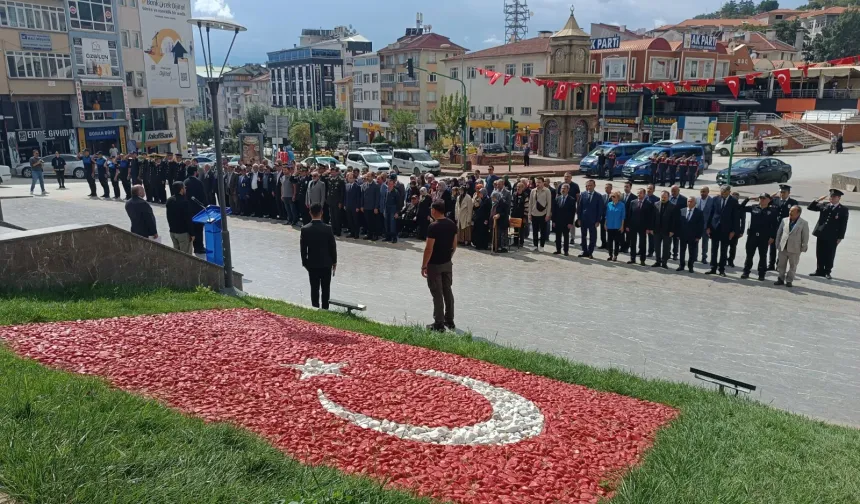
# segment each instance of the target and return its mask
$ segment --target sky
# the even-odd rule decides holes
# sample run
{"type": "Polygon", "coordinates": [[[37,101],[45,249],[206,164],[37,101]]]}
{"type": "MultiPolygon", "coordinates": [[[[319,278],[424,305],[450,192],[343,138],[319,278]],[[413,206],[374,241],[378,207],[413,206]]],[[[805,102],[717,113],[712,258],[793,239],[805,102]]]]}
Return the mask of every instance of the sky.
{"type": "MultiPolygon", "coordinates": [[[[504,38],[504,0],[312,0],[192,0],[194,15],[225,17],[247,27],[248,31],[239,33],[229,59],[232,66],[248,63],[265,63],[267,51],[293,47],[297,42],[302,28],[330,29],[338,25],[351,25],[360,33],[372,41],[374,50],[380,49],[404,34],[405,28],[415,26],[416,13],[422,11],[425,25],[432,25],[432,31],[447,36],[454,42],[472,51],[500,45],[504,38]]],[[[717,10],[724,0],[599,0],[574,3],[576,20],[587,32],[592,22],[626,25],[629,29],[648,28],[681,21],[700,14],[717,10]]],[[[567,0],[528,0],[528,7],[534,13],[528,24],[528,37],[536,36],[539,30],[558,31],[569,17],[571,2],[567,0]]],[[[211,39],[216,65],[222,64],[233,33],[221,33],[211,39]]],[[[784,9],[807,3],[803,0],[785,0],[779,3],[784,9]]],[[[202,65],[202,52],[197,50],[197,58],[202,65]]]]}

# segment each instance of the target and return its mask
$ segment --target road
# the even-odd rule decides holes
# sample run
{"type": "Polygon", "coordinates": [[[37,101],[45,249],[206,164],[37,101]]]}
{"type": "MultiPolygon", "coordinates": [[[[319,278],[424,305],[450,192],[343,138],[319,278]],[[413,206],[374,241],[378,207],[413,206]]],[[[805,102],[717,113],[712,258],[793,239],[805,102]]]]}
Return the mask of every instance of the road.
{"type": "MultiPolygon", "coordinates": [[[[802,259],[794,290],[774,287],[775,274],[769,273],[766,282],[739,279],[740,270],[730,270],[728,279],[704,277],[705,266],[697,263],[695,276],[605,261],[605,253],[597,251],[597,260],[565,258],[523,250],[500,256],[461,248],[455,256],[455,287],[458,326],[495,343],[550,353],[595,366],[620,368],[644,376],[696,383],[688,371],[693,366],[758,385],[754,398],[784,409],[838,423],[860,425],[860,226],[860,216],[853,212],[845,242],[839,247],[833,281],[807,277],[814,268],[814,241],[802,259]]],[[[367,316],[380,321],[401,324],[425,324],[431,321],[430,297],[419,271],[423,243],[408,240],[394,245],[342,239],[338,241],[340,262],[332,287],[336,297],[368,304],[367,316]]],[[[244,274],[246,292],[308,305],[308,279],[298,260],[298,231],[271,220],[230,218],[235,268],[244,274]]],[[[129,224],[121,202],[86,199],[86,183],[70,181],[67,192],[53,190],[49,196],[3,201],[7,221],[28,228],[75,223],[111,223],[127,229],[129,224]]],[[[814,159],[797,168],[798,177],[814,176],[814,159]]],[[[0,187],[0,196],[26,193],[27,186],[0,187]]],[[[155,206],[160,231],[167,232],[164,208],[155,206]]],[[[815,215],[806,211],[803,216],[814,223],[815,215]]]]}

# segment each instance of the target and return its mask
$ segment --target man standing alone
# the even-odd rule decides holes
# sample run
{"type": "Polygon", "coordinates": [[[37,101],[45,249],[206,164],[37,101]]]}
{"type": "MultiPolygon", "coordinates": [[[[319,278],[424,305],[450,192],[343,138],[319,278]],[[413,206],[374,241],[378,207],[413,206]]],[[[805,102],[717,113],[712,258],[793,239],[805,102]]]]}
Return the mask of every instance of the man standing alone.
{"type": "Polygon", "coordinates": [[[329,302],[331,278],[335,274],[337,262],[337,245],[331,227],[322,221],[323,208],[321,204],[315,203],[310,206],[311,222],[302,227],[300,237],[300,252],[302,265],[308,272],[311,289],[311,297],[312,307],[320,308],[320,290],[322,290],[322,309],[327,310],[329,306],[329,302]]]}
{"type": "Polygon", "coordinates": [[[423,258],[421,272],[422,276],[426,278],[433,300],[434,310],[434,323],[427,328],[435,331],[444,332],[446,328],[455,329],[454,316],[454,298],[452,290],[453,273],[452,268],[452,258],[457,246],[457,225],[445,216],[445,202],[438,200],[431,205],[431,215],[434,221],[428,227],[426,243],[423,258]]]}
{"type": "Polygon", "coordinates": [[[171,191],[174,195],[168,198],[166,205],[166,213],[171,241],[174,248],[188,254],[192,254],[192,244],[194,240],[192,233],[193,224],[191,220],[194,214],[185,199],[186,189],[183,182],[175,181],[172,185],[171,191]]]}
{"type": "Polygon", "coordinates": [[[143,199],[145,196],[144,189],[141,185],[137,185],[132,188],[132,198],[125,203],[125,208],[131,223],[131,232],[137,235],[154,240],[158,240],[156,221],[151,206],[143,199]]]}

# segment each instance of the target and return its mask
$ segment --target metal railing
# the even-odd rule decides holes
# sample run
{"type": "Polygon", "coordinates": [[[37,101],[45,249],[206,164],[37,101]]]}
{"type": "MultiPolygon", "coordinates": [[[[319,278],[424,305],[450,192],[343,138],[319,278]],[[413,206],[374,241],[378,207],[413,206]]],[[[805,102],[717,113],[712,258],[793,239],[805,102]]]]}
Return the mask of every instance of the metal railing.
{"type": "Polygon", "coordinates": [[[100,111],[84,111],[84,121],[106,121],[121,120],[125,119],[125,110],[102,110],[100,111]]]}
{"type": "MultiPolygon", "coordinates": [[[[797,126],[813,136],[817,137],[822,140],[828,141],[833,134],[833,132],[810,123],[802,121],[798,119],[786,119],[788,120],[783,120],[783,122],[797,126]]],[[[780,127],[778,123],[776,127],[780,127]]]]}
{"type": "Polygon", "coordinates": [[[395,85],[395,83],[393,82],[381,82],[380,85],[381,88],[393,88],[395,85]]]}
{"type": "Polygon", "coordinates": [[[412,80],[414,81],[403,81],[402,84],[406,87],[419,87],[420,83],[416,80],[412,80]]]}
{"type": "MultiPolygon", "coordinates": [[[[824,89],[819,98],[819,91],[816,86],[808,89],[794,89],[788,94],[784,93],[781,89],[774,88],[772,98],[812,98],[835,99],[860,99],[860,90],[846,89],[824,89]]],[[[746,90],[742,93],[746,98],[757,99],[768,99],[768,90],[746,90]]]]}

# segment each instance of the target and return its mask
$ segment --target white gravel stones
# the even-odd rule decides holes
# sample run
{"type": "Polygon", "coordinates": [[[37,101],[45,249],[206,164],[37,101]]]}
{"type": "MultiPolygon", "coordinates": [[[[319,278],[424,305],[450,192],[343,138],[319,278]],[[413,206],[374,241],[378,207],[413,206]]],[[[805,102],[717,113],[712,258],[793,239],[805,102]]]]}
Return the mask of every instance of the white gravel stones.
{"type": "Polygon", "coordinates": [[[539,435],[543,431],[544,417],[535,404],[521,396],[505,389],[468,377],[455,375],[433,370],[417,370],[416,374],[444,379],[464,386],[483,396],[490,403],[493,412],[490,419],[473,425],[454,427],[430,427],[396,423],[386,419],[376,419],[350,410],[330,400],[322,390],[318,390],[319,401],[326,411],[360,427],[395,436],[399,438],[419,442],[443,445],[488,445],[511,444],[539,435]]]}
{"type": "Polygon", "coordinates": [[[302,373],[299,378],[299,380],[306,380],[317,376],[332,375],[342,376],[340,369],[347,366],[347,363],[324,363],[323,361],[316,359],[307,359],[304,365],[298,364],[284,366],[300,370],[302,373]]]}

